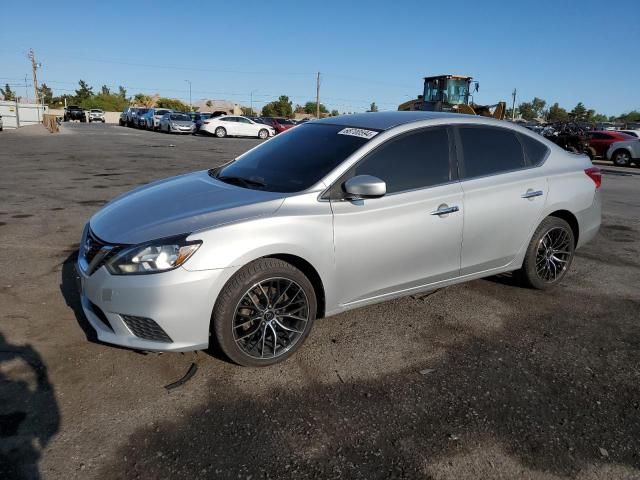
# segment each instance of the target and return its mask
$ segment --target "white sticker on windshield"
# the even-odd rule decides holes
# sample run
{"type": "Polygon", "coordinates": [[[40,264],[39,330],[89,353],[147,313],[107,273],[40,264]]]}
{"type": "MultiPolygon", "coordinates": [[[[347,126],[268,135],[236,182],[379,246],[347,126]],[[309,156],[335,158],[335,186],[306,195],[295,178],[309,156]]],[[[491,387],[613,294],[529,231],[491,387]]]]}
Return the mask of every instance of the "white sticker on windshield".
{"type": "Polygon", "coordinates": [[[345,128],[337,133],[337,134],[354,136],[363,138],[370,139],[377,135],[379,132],[364,129],[356,128],[345,128]]]}

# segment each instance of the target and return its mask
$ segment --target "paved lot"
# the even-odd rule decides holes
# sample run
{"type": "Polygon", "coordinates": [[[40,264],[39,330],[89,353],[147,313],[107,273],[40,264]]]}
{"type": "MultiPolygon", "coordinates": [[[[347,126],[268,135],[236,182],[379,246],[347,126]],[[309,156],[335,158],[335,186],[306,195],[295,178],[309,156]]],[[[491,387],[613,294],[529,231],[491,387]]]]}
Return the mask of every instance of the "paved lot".
{"type": "Polygon", "coordinates": [[[80,312],[72,278],[72,263],[84,222],[109,198],[151,180],[220,164],[256,144],[254,140],[178,137],[105,125],[71,125],[58,135],[43,134],[38,128],[0,134],[0,427],[0,478],[223,478],[420,478],[431,479],[524,478],[639,478],[640,468],[640,175],[606,175],[604,181],[604,225],[596,240],[579,252],[565,283],[547,294],[517,287],[508,276],[477,281],[427,295],[392,301],[319,321],[303,349],[286,363],[261,370],[236,367],[212,352],[148,355],[97,343],[80,312]],[[180,378],[194,361],[199,372],[185,385],[168,393],[163,386],[180,378]]]}

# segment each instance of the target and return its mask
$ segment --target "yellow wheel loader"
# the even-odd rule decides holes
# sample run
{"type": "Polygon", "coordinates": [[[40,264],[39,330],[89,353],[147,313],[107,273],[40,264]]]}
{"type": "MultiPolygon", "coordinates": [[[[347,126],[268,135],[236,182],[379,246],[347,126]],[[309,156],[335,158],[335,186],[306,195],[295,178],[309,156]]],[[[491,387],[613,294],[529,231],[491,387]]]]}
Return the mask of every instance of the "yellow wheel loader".
{"type": "Polygon", "coordinates": [[[417,99],[410,100],[399,105],[398,110],[405,111],[421,110],[426,111],[442,111],[484,116],[499,119],[504,119],[506,110],[506,102],[499,102],[494,105],[478,105],[473,102],[472,88],[476,93],[479,89],[479,83],[468,76],[450,74],[428,77],[424,77],[424,88],[423,95],[419,95],[417,99]]]}

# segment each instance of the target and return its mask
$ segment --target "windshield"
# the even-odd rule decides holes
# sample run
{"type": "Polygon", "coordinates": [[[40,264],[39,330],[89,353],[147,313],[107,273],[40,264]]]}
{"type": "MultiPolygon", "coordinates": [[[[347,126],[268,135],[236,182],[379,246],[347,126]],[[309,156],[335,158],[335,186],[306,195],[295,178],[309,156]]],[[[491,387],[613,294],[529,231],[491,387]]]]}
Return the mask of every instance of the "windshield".
{"type": "Polygon", "coordinates": [[[165,114],[170,112],[170,110],[168,110],[156,109],[154,114],[160,116],[161,116],[165,114]]]}
{"type": "Polygon", "coordinates": [[[171,120],[180,121],[191,121],[191,119],[188,115],[184,114],[173,114],[169,116],[171,120]]]}
{"type": "Polygon", "coordinates": [[[298,127],[267,141],[257,148],[250,151],[237,160],[223,167],[210,171],[211,175],[225,182],[246,187],[276,192],[295,192],[304,190],[315,184],[360,147],[366,143],[369,139],[339,133],[345,126],[309,123],[298,127]]]}
{"type": "Polygon", "coordinates": [[[150,110],[146,108],[139,108],[141,109],[137,109],[138,114],[144,114],[148,112],[150,110]]]}
{"type": "Polygon", "coordinates": [[[102,110],[96,109],[91,109],[90,112],[93,113],[102,113],[102,110]]]}
{"type": "Polygon", "coordinates": [[[277,122],[282,125],[294,125],[294,124],[291,120],[285,119],[276,119],[277,122]]]}

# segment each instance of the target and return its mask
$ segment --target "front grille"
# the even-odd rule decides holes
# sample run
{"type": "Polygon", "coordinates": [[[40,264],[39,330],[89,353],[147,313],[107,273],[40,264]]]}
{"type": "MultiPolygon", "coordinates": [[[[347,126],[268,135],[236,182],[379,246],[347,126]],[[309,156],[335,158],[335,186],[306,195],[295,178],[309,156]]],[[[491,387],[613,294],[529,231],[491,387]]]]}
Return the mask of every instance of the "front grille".
{"type": "Polygon", "coordinates": [[[100,307],[91,302],[89,302],[89,306],[91,310],[98,318],[104,325],[106,327],[113,332],[114,331],[108,319],[105,314],[100,307]]]}
{"type": "Polygon", "coordinates": [[[104,265],[109,258],[119,251],[123,247],[108,243],[100,239],[89,229],[82,248],[82,254],[87,265],[88,271],[87,273],[90,275],[104,265]],[[91,263],[96,260],[94,264],[91,263]]]}
{"type": "Polygon", "coordinates": [[[172,339],[167,334],[156,322],[149,318],[126,315],[121,315],[125,323],[135,336],[148,340],[167,343],[171,343],[172,339]]]}

